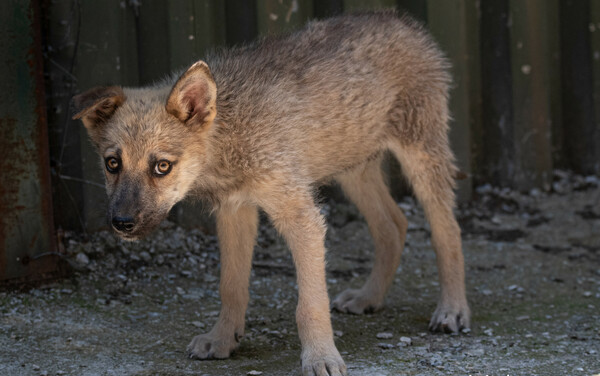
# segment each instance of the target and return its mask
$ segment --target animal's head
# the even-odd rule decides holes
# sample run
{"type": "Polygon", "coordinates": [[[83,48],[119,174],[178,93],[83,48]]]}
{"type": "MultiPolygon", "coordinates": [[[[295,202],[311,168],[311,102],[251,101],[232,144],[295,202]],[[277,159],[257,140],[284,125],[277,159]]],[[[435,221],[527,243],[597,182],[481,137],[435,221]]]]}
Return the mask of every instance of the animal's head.
{"type": "Polygon", "coordinates": [[[203,62],[198,62],[186,71],[173,86],[142,89],[124,89],[115,86],[94,88],[73,98],[74,119],[81,119],[101,158],[109,200],[108,215],[109,225],[123,238],[133,240],[144,236],[156,227],[168,214],[173,205],[185,197],[196,181],[204,166],[207,153],[205,140],[216,115],[216,87],[208,66],[203,62]]]}

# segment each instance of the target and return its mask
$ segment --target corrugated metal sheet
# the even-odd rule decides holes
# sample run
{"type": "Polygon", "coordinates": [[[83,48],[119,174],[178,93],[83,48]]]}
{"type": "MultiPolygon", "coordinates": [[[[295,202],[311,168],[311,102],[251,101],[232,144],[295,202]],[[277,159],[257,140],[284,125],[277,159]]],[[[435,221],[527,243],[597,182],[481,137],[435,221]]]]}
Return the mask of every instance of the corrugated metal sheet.
{"type": "Polygon", "coordinates": [[[0,280],[29,280],[44,277],[57,270],[57,258],[53,236],[52,205],[51,207],[48,144],[41,51],[39,11],[37,1],[2,1],[0,8],[0,48],[2,52],[0,63],[0,154],[0,247],[0,280]]]}

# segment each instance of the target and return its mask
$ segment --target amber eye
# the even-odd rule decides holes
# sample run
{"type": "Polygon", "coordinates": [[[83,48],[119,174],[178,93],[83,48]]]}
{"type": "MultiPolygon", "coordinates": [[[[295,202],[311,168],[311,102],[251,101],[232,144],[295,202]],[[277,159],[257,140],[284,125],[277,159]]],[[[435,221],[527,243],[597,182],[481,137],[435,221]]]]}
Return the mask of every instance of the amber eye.
{"type": "Polygon", "coordinates": [[[105,165],[108,172],[114,174],[118,173],[120,169],[120,160],[114,157],[109,157],[105,159],[105,165]]]}
{"type": "Polygon", "coordinates": [[[167,174],[171,171],[172,165],[172,163],[166,160],[159,160],[155,165],[154,169],[154,173],[159,176],[163,176],[167,174]]]}

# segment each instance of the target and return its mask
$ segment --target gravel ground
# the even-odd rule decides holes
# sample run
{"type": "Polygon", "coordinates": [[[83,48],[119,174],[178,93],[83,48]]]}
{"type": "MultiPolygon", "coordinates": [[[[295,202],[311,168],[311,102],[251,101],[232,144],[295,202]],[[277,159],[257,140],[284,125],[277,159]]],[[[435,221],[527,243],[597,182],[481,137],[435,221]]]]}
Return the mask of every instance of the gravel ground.
{"type": "MultiPolygon", "coordinates": [[[[478,188],[476,201],[457,210],[463,230],[468,295],[473,313],[472,330],[459,336],[427,333],[428,316],[433,312],[439,288],[429,229],[420,209],[410,197],[400,202],[410,222],[404,258],[382,312],[360,316],[332,313],[337,345],[352,375],[600,375],[600,180],[596,177],[579,177],[558,170],[550,193],[535,190],[526,194],[484,186],[478,188]]],[[[186,230],[166,221],[152,237],[136,243],[122,242],[106,231],[88,236],[66,232],[61,236],[64,256],[77,269],[71,278],[24,292],[0,292],[0,375],[294,375],[300,373],[300,347],[294,320],[296,296],[295,274],[288,250],[267,221],[263,221],[256,249],[251,286],[251,301],[247,315],[247,335],[238,351],[229,360],[213,361],[188,360],[183,350],[194,335],[210,330],[218,315],[218,247],[215,237],[196,230],[186,230]]],[[[322,204],[330,224],[327,238],[329,291],[332,297],[349,286],[360,287],[372,265],[372,245],[365,222],[351,205],[329,201],[322,204]]]]}

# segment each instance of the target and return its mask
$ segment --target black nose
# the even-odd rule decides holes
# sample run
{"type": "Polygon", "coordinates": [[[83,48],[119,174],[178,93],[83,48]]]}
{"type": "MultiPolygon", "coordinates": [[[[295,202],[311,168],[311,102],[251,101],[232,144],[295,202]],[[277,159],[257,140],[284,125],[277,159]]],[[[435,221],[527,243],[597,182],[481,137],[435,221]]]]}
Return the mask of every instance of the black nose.
{"type": "Polygon", "coordinates": [[[132,217],[113,217],[112,222],[113,227],[118,231],[123,232],[131,232],[135,226],[135,223],[132,217]]]}

